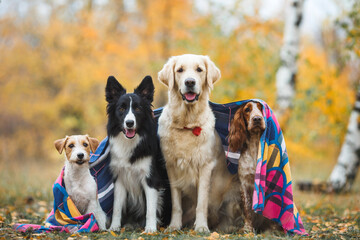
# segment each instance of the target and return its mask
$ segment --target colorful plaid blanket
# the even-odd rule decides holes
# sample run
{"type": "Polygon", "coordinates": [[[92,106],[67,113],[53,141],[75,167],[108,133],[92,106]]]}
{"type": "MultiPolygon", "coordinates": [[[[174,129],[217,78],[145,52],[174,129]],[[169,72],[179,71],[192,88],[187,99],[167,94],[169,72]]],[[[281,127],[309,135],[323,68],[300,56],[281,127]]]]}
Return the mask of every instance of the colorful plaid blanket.
{"type": "MultiPolygon", "coordinates": [[[[254,183],[255,187],[253,197],[253,209],[257,212],[281,225],[285,231],[298,234],[305,235],[306,233],[298,212],[293,201],[291,174],[285,143],[280,127],[276,118],[269,106],[262,100],[253,99],[253,101],[259,101],[263,106],[263,114],[266,121],[266,128],[260,140],[261,150],[261,154],[258,158],[254,183]]],[[[45,226],[29,224],[18,224],[14,225],[15,229],[23,232],[30,228],[37,232],[59,231],[72,232],[91,232],[99,230],[97,224],[92,214],[80,215],[66,192],[66,188],[63,183],[63,170],[53,186],[54,194],[54,208],[47,218],[45,226]]],[[[113,184],[111,174],[109,170],[109,155],[108,140],[106,137],[100,144],[95,153],[91,155],[90,166],[90,170],[97,182],[98,186],[98,195],[100,203],[109,218],[112,214],[113,196],[113,184]]],[[[237,165],[240,154],[229,151],[227,138],[231,121],[235,113],[239,106],[251,100],[246,100],[225,104],[209,103],[216,117],[216,129],[221,138],[225,153],[228,169],[232,174],[236,174],[238,167],[237,165]]],[[[156,119],[161,115],[162,107],[153,111],[156,119]]]]}

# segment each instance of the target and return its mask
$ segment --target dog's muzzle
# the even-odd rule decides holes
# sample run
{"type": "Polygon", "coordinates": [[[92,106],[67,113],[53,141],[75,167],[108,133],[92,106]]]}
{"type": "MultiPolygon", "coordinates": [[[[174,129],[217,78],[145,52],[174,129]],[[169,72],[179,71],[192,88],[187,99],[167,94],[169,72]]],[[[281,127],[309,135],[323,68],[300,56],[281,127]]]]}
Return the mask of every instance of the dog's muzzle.
{"type": "Polygon", "coordinates": [[[259,116],[254,116],[256,117],[252,118],[252,128],[251,130],[256,132],[258,131],[262,132],[265,128],[263,120],[263,117],[259,116]]]}
{"type": "Polygon", "coordinates": [[[76,164],[81,165],[85,163],[86,161],[84,159],[85,154],[83,153],[78,153],[77,156],[76,164]]]}
{"type": "Polygon", "coordinates": [[[198,100],[200,94],[198,94],[194,92],[194,88],[196,84],[196,82],[194,78],[187,78],[184,83],[186,87],[187,90],[186,93],[183,94],[180,90],[180,94],[181,94],[183,100],[189,102],[193,102],[198,100]]]}

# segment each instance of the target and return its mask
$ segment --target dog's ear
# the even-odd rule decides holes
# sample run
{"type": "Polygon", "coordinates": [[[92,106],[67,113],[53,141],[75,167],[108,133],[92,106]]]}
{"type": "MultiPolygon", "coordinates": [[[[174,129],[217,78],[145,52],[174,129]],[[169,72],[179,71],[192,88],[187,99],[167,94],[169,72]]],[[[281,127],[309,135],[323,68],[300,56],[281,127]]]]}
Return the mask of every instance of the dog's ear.
{"type": "Polygon", "coordinates": [[[67,141],[69,137],[67,135],[65,138],[56,140],[54,143],[55,147],[60,154],[61,154],[63,150],[65,147],[67,141]]]}
{"type": "Polygon", "coordinates": [[[99,145],[99,141],[95,138],[92,138],[87,135],[86,136],[90,146],[90,149],[94,154],[96,150],[99,145]]]}
{"type": "Polygon", "coordinates": [[[138,94],[143,98],[151,103],[152,101],[153,103],[154,91],[155,90],[154,85],[151,76],[146,76],[142,81],[138,87],[134,90],[134,93],[138,94]]]}
{"type": "Polygon", "coordinates": [[[206,74],[207,82],[207,83],[210,89],[213,89],[213,84],[214,86],[215,82],[219,80],[221,76],[221,72],[220,71],[210,59],[208,56],[204,56],[204,59],[207,70],[207,76],[206,74]]]}
{"type": "Polygon", "coordinates": [[[246,142],[248,135],[244,114],[244,103],[236,112],[231,122],[229,134],[228,138],[229,142],[229,146],[231,151],[235,152],[239,150],[242,154],[247,148],[247,144],[246,142]]]}
{"type": "Polygon", "coordinates": [[[176,60],[176,57],[171,57],[168,61],[163,67],[161,71],[158,72],[158,80],[168,87],[169,91],[170,90],[173,88],[175,79],[174,73],[174,69],[176,60]]]}
{"type": "Polygon", "coordinates": [[[106,101],[109,103],[116,101],[120,98],[119,97],[126,93],[126,89],[122,87],[122,85],[118,82],[114,76],[109,76],[107,80],[107,84],[105,89],[106,97],[106,101]]]}

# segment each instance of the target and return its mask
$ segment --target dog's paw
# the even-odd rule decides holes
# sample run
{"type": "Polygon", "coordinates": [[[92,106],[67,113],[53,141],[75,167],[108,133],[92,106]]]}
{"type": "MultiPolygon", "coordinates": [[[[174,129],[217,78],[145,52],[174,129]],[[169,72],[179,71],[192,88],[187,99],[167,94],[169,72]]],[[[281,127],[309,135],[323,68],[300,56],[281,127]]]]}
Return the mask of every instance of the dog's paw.
{"type": "Polygon", "coordinates": [[[157,232],[157,231],[156,227],[150,227],[146,226],[144,231],[142,232],[145,234],[149,233],[153,233],[157,232]]]}
{"type": "Polygon", "coordinates": [[[179,225],[169,225],[165,230],[164,232],[169,233],[176,231],[181,229],[181,226],[179,225]]]}
{"type": "Polygon", "coordinates": [[[121,226],[119,225],[111,225],[109,229],[108,230],[108,231],[119,232],[121,231],[121,226]]]}
{"type": "Polygon", "coordinates": [[[203,226],[201,225],[199,226],[195,226],[195,231],[201,233],[209,233],[210,232],[208,226],[204,225],[203,226]]]}
{"type": "Polygon", "coordinates": [[[252,226],[251,224],[248,224],[246,222],[242,230],[244,232],[250,233],[251,232],[255,232],[255,230],[252,226]]]}

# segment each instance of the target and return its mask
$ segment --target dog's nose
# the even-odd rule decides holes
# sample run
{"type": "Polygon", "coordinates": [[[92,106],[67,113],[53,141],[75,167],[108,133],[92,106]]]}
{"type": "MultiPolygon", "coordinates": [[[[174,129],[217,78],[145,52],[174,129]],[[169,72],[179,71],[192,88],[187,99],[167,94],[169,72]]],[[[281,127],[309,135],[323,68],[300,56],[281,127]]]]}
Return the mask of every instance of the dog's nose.
{"type": "Polygon", "coordinates": [[[260,123],[262,119],[263,118],[259,116],[255,116],[253,119],[254,123],[260,123]]]}
{"type": "Polygon", "coordinates": [[[134,121],[132,120],[128,120],[125,122],[127,127],[130,128],[134,126],[134,121]]]}
{"type": "Polygon", "coordinates": [[[185,86],[188,87],[193,87],[195,84],[195,79],[191,78],[187,78],[186,80],[185,78],[185,86]]]}
{"type": "Polygon", "coordinates": [[[84,153],[78,153],[77,155],[78,159],[83,159],[84,157],[84,153]]]}

